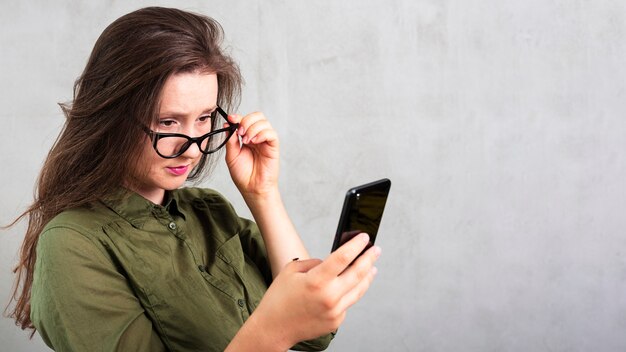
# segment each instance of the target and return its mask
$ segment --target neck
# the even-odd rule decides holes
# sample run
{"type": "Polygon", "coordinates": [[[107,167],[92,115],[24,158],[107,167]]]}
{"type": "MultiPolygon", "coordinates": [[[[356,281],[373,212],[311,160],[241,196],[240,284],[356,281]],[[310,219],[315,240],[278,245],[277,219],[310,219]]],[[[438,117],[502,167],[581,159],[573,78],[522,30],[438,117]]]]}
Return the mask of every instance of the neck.
{"type": "Polygon", "coordinates": [[[155,204],[163,205],[165,197],[165,190],[161,188],[151,187],[143,186],[145,185],[133,184],[134,185],[126,184],[126,188],[136,193],[155,204]]]}

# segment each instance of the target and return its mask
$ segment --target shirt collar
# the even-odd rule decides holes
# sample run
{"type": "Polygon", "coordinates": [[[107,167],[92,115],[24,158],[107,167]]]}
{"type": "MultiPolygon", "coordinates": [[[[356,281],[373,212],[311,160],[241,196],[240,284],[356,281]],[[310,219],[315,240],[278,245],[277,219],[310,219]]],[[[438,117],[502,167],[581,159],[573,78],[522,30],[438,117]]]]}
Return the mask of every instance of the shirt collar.
{"type": "Polygon", "coordinates": [[[165,204],[163,207],[172,215],[178,215],[185,219],[186,219],[185,215],[179,205],[180,201],[179,197],[180,197],[178,190],[174,190],[172,191],[166,191],[165,200],[165,204]]]}
{"type": "Polygon", "coordinates": [[[180,210],[177,191],[166,191],[164,205],[155,204],[133,191],[123,188],[110,196],[101,200],[103,204],[127,221],[136,228],[142,228],[145,222],[154,215],[157,216],[159,214],[163,215],[168,213],[173,216],[178,215],[185,219],[184,213],[180,210]]]}

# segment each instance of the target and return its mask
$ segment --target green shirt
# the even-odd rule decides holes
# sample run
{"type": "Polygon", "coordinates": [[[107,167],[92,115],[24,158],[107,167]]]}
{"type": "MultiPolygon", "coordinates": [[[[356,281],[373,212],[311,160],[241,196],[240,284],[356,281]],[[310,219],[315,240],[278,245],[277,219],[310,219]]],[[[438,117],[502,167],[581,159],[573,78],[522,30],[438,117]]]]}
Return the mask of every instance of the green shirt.
{"type": "MultiPolygon", "coordinates": [[[[81,208],[64,211],[49,222],[42,233],[37,246],[37,257],[31,296],[31,319],[47,345],[59,351],[223,351],[228,344],[259,303],[272,277],[263,240],[255,223],[239,217],[229,203],[215,191],[191,188],[169,192],[164,206],[155,204],[134,193],[81,208]]],[[[298,344],[294,349],[321,350],[326,348],[333,337],[329,335],[298,344]]]]}

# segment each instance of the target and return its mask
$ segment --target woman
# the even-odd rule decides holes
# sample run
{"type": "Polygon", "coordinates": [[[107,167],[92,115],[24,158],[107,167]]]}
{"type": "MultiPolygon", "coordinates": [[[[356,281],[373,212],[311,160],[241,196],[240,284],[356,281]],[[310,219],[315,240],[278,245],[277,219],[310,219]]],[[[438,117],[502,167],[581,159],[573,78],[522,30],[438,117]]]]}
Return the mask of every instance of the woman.
{"type": "Polygon", "coordinates": [[[284,208],[278,189],[279,145],[277,135],[261,112],[242,116],[223,112],[234,108],[239,97],[241,78],[236,64],[221,51],[222,28],[210,18],[174,9],[144,8],[121,17],[106,28],[95,45],[84,72],[75,84],[73,104],[63,107],[68,121],[47,158],[39,179],[36,201],[22,216],[28,216],[29,223],[18,266],[13,316],[21,327],[36,329],[51,348],[59,350],[114,350],[283,351],[289,349],[324,350],[344,317],[347,308],[357,301],[368,288],[376,271],[373,265],[381,250],[375,246],[349,266],[369,240],[363,233],[324,260],[310,259],[284,208]],[[257,223],[238,217],[229,203],[213,189],[181,188],[186,180],[198,179],[215,161],[212,157],[223,148],[231,176],[257,223]]]}

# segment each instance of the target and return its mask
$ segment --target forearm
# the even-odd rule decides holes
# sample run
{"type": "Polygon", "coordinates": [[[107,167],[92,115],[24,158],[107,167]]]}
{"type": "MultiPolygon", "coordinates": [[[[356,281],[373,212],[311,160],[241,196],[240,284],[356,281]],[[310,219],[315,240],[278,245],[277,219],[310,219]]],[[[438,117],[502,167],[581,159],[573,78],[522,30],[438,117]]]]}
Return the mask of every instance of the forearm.
{"type": "Polygon", "coordinates": [[[264,240],[273,276],[274,278],[283,269],[286,264],[295,258],[304,259],[310,258],[302,241],[288,215],[283,203],[278,189],[262,196],[256,195],[243,196],[259,228],[264,240]]]}

